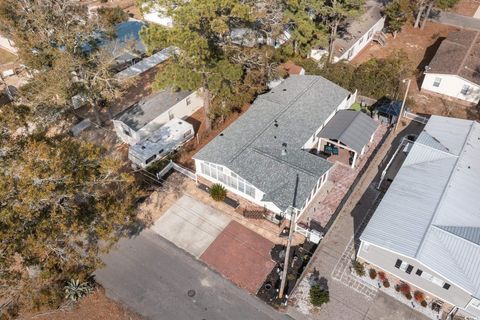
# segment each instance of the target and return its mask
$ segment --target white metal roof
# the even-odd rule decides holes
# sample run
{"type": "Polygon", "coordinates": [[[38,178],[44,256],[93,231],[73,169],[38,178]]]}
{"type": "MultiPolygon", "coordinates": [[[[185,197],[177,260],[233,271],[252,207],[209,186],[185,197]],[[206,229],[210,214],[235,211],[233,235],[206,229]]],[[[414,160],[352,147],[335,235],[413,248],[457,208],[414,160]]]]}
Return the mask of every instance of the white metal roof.
{"type": "Polygon", "coordinates": [[[450,281],[463,288],[478,298],[480,294],[480,207],[479,203],[480,189],[480,124],[474,121],[436,116],[432,116],[411,150],[361,237],[362,240],[416,259],[450,281]]]}
{"type": "Polygon", "coordinates": [[[159,150],[166,149],[173,146],[173,147],[185,141],[185,133],[190,130],[193,134],[193,126],[189,123],[183,120],[177,118],[173,118],[151,134],[151,135],[135,144],[129,148],[129,153],[139,159],[146,160],[154,154],[158,153],[159,150]]]}
{"type": "Polygon", "coordinates": [[[145,72],[169,59],[171,55],[175,49],[174,47],[169,47],[156,53],[149,57],[143,59],[137,63],[123,70],[115,75],[116,78],[120,80],[133,77],[145,72]]]}

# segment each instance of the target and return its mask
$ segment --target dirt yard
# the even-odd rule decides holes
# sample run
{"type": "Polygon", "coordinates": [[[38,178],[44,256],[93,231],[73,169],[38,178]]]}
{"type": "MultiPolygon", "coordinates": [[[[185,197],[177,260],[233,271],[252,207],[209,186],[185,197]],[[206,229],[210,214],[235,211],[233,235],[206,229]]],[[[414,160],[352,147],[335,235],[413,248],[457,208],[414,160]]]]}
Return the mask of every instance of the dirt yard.
{"type": "Polygon", "coordinates": [[[0,65],[6,64],[7,63],[11,63],[17,60],[17,57],[13,54],[5,50],[0,48],[0,65]]]}
{"type": "Polygon", "coordinates": [[[461,0],[450,10],[453,12],[457,13],[461,15],[472,17],[475,13],[480,5],[480,1],[478,0],[461,0]]]}
{"type": "Polygon", "coordinates": [[[403,50],[408,56],[415,71],[415,79],[412,79],[412,83],[410,89],[407,104],[411,111],[421,114],[432,114],[471,119],[478,119],[479,115],[478,108],[463,105],[454,101],[448,100],[442,97],[419,91],[423,78],[423,71],[434,56],[440,44],[450,32],[457,31],[460,29],[450,26],[428,22],[423,30],[415,29],[411,26],[405,26],[402,31],[394,38],[389,33],[388,37],[387,45],[383,47],[376,43],[370,43],[351,63],[358,65],[372,58],[384,58],[399,50],[403,50]]]}
{"type": "Polygon", "coordinates": [[[459,30],[460,29],[450,26],[428,22],[423,30],[413,28],[413,26],[407,25],[403,29],[395,38],[390,34],[387,35],[387,42],[386,46],[382,47],[378,43],[372,42],[358,55],[353,59],[352,63],[358,65],[368,60],[373,57],[380,58],[384,58],[399,50],[404,50],[413,64],[415,68],[424,67],[426,62],[431,60],[435,53],[441,41],[451,32],[459,30]]]}
{"type": "Polygon", "coordinates": [[[67,319],[72,320],[141,320],[142,318],[138,315],[128,310],[121,305],[111,300],[105,296],[103,289],[98,289],[98,290],[81,300],[73,309],[67,310],[58,310],[44,313],[24,315],[20,317],[21,319],[36,320],[63,320],[67,319]]]}

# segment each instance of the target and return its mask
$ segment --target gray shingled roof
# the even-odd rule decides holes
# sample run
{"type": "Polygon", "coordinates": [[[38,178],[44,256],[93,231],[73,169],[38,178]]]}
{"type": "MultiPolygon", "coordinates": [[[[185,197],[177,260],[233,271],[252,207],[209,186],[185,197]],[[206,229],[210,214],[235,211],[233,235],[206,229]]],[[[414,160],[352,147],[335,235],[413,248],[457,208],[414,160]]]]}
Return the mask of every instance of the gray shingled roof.
{"type": "Polygon", "coordinates": [[[480,193],[480,124],[474,121],[436,116],[432,116],[413,146],[401,168],[362,235],[360,239],[417,260],[476,297],[480,299],[480,207],[478,203],[478,197],[480,193]]]}
{"type": "Polygon", "coordinates": [[[362,112],[350,110],[340,110],[335,115],[316,136],[332,140],[333,139],[343,143],[357,152],[361,153],[363,147],[369,143],[371,137],[379,125],[379,124],[362,112]]]}
{"type": "Polygon", "coordinates": [[[122,121],[132,129],[137,131],[165,112],[179,102],[191,94],[191,91],[173,91],[168,89],[160,91],[149,96],[132,105],[117,116],[116,120],[122,121]]]}
{"type": "Polygon", "coordinates": [[[319,76],[293,76],[288,78],[273,90],[258,97],[247,112],[198,152],[193,158],[217,164],[224,165],[265,193],[265,201],[273,201],[281,210],[286,210],[293,202],[297,173],[299,177],[296,202],[297,207],[301,207],[318,180],[333,164],[300,148],[311,138],[328,117],[350,93],[346,90],[319,76]],[[285,142],[287,146],[287,154],[282,156],[282,146],[285,142]]]}
{"type": "Polygon", "coordinates": [[[427,73],[450,74],[458,75],[477,84],[480,84],[480,32],[471,30],[463,30],[450,33],[445,40],[443,40],[434,57],[430,63],[426,71],[427,73]]]}

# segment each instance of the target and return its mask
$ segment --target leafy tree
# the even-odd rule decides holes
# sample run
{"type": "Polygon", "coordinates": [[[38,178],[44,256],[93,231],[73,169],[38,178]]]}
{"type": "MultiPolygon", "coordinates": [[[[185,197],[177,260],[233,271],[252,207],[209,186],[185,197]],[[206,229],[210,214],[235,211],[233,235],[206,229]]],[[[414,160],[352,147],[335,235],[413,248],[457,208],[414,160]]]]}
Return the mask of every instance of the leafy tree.
{"type": "MultiPolygon", "coordinates": [[[[247,24],[252,20],[251,7],[238,0],[195,0],[180,2],[173,0],[142,0],[141,5],[147,4],[146,8],[153,6],[164,8],[166,15],[172,17],[173,24],[171,28],[158,25],[152,25],[142,31],[142,38],[150,50],[172,46],[179,48],[169,65],[157,75],[157,88],[175,87],[184,90],[195,90],[202,88],[205,110],[208,115],[212,98],[217,98],[225,102],[231,96],[230,87],[244,76],[242,66],[233,64],[225,55],[225,48],[229,42],[229,36],[233,28],[247,24]]],[[[209,120],[207,121],[207,130],[210,126],[209,120]]]]}
{"type": "Polygon", "coordinates": [[[286,0],[285,3],[284,19],[288,27],[291,34],[291,38],[289,42],[291,51],[290,53],[294,55],[300,54],[303,56],[307,56],[311,49],[318,46],[327,44],[326,30],[320,22],[317,16],[321,10],[320,2],[313,0],[286,0]]]}
{"type": "Polygon", "coordinates": [[[412,67],[405,52],[399,51],[388,57],[383,59],[379,59],[375,58],[371,59],[357,67],[352,81],[351,87],[356,88],[364,95],[371,97],[378,98],[385,97],[396,98],[401,81],[411,75],[412,71],[412,67]]]}
{"type": "Polygon", "coordinates": [[[142,194],[136,186],[134,176],[127,172],[122,161],[104,156],[101,150],[93,145],[66,137],[47,137],[43,132],[23,133],[22,127],[12,128],[3,125],[12,112],[5,113],[3,108],[0,113],[2,128],[0,144],[3,148],[0,157],[0,234],[2,253],[0,261],[0,284],[3,288],[1,294],[2,299],[9,299],[29,306],[33,303],[47,303],[53,299],[45,298],[38,299],[42,296],[58,295],[67,279],[75,278],[83,282],[100,263],[99,253],[107,249],[121,236],[128,233],[132,225],[136,224],[134,209],[137,200],[142,194]]]}
{"type": "Polygon", "coordinates": [[[326,27],[329,33],[329,48],[328,52],[329,62],[331,62],[333,58],[334,42],[337,38],[338,28],[349,18],[359,15],[365,3],[365,0],[323,0],[319,7],[319,18],[326,27]]]}
{"type": "Polygon", "coordinates": [[[319,286],[321,285],[313,285],[310,289],[309,296],[310,294],[310,301],[312,305],[316,306],[320,306],[324,304],[329,302],[329,292],[328,290],[324,290],[319,286]]]}
{"type": "Polygon", "coordinates": [[[392,33],[395,38],[396,35],[402,28],[408,19],[407,11],[409,7],[409,2],[404,0],[394,0],[386,5],[385,11],[387,27],[387,30],[392,33]]]}
{"type": "Polygon", "coordinates": [[[97,9],[97,12],[99,16],[100,20],[105,25],[113,27],[118,24],[124,22],[128,20],[128,15],[123,9],[118,6],[114,7],[102,7],[97,9]]]}
{"type": "Polygon", "coordinates": [[[116,81],[112,67],[115,63],[112,54],[106,50],[102,50],[98,44],[98,37],[99,31],[104,30],[104,37],[111,35],[111,23],[102,23],[101,19],[89,18],[87,7],[75,1],[65,0],[5,0],[0,3],[0,22],[17,46],[21,61],[32,70],[32,77],[27,85],[20,93],[20,102],[39,109],[50,109],[51,121],[55,121],[58,113],[71,107],[71,98],[78,93],[83,93],[96,112],[97,122],[101,123],[98,111],[106,102],[117,96],[121,91],[120,84],[116,81]]]}

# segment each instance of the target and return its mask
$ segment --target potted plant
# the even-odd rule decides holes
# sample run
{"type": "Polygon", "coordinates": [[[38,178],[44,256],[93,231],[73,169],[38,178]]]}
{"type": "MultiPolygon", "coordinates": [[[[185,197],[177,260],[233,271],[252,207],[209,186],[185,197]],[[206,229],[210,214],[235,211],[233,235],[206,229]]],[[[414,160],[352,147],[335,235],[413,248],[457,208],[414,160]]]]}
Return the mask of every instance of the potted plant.
{"type": "Polygon", "coordinates": [[[386,279],[383,281],[383,285],[385,288],[389,288],[390,287],[390,283],[389,283],[388,279],[386,279]]]}
{"type": "Polygon", "coordinates": [[[409,292],[405,294],[405,298],[408,300],[411,300],[412,298],[412,296],[410,292],[409,292]]]}
{"type": "Polygon", "coordinates": [[[372,280],[376,278],[377,274],[376,270],[372,268],[370,269],[369,270],[369,276],[372,280]]]}
{"type": "Polygon", "coordinates": [[[417,291],[414,292],[414,296],[415,300],[416,301],[420,303],[423,301],[424,301],[424,296],[423,292],[417,290],[417,291]]]}
{"type": "Polygon", "coordinates": [[[420,304],[421,304],[422,307],[426,308],[428,304],[427,303],[425,300],[422,300],[420,304]]]}

